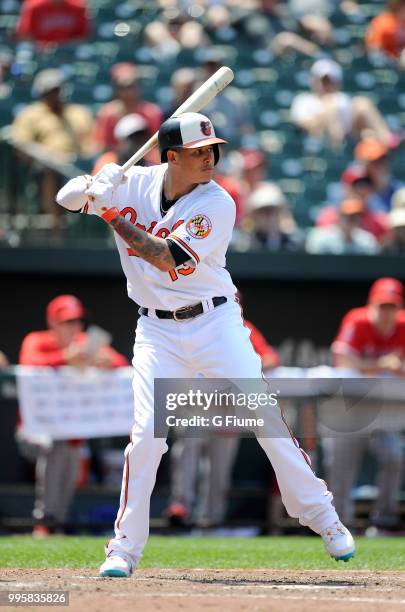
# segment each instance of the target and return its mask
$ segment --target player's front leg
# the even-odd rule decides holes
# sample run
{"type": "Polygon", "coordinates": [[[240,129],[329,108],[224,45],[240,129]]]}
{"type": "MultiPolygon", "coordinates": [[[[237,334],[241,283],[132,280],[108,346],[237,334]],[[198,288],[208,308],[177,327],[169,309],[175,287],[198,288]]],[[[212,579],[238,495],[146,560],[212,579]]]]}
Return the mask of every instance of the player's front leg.
{"type": "Polygon", "coordinates": [[[149,534],[149,521],[150,499],[155,482],[157,470],[162,456],[167,449],[166,440],[154,438],[153,431],[149,429],[143,432],[132,433],[131,440],[126,449],[120,503],[114,529],[115,535],[105,546],[106,558],[100,569],[100,575],[104,577],[129,577],[135,569],[140,558],[149,534]]]}
{"type": "Polygon", "coordinates": [[[105,550],[107,558],[100,569],[101,576],[127,577],[132,574],[140,558],[149,534],[149,521],[150,499],[156,479],[156,474],[162,456],[168,449],[165,438],[154,438],[154,379],[162,376],[173,379],[190,377],[190,372],[180,358],[182,351],[176,349],[176,333],[171,326],[163,326],[160,322],[142,316],[138,322],[133,362],[134,368],[133,386],[135,405],[134,416],[135,420],[130,442],[126,449],[120,503],[114,528],[116,534],[108,543],[105,550]]]}

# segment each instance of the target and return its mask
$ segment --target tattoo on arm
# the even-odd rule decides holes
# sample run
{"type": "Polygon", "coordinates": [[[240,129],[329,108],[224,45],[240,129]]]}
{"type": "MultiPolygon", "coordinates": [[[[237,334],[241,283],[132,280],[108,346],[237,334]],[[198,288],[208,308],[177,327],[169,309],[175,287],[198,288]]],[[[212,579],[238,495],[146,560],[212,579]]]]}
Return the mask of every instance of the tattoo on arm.
{"type": "Polygon", "coordinates": [[[112,220],[110,224],[122,239],[143,259],[163,271],[167,271],[176,267],[176,264],[165,239],[154,236],[138,228],[121,216],[112,220]]]}

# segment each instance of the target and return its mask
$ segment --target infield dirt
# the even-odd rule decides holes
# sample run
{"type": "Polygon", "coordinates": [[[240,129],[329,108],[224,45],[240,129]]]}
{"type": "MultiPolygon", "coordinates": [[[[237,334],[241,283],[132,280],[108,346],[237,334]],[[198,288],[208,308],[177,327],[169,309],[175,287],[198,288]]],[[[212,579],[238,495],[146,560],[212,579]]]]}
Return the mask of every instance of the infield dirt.
{"type": "MultiPolygon", "coordinates": [[[[405,607],[405,572],[329,571],[238,570],[174,569],[138,570],[131,579],[98,578],[96,567],[94,570],[42,569],[3,569],[0,583],[0,590],[22,590],[37,591],[68,590],[70,594],[69,607],[57,608],[80,612],[117,612],[133,610],[145,612],[157,611],[208,612],[237,612],[260,611],[303,612],[368,611],[398,612],[405,607]]],[[[44,607],[20,607],[10,609],[21,610],[44,610],[44,607]]]]}

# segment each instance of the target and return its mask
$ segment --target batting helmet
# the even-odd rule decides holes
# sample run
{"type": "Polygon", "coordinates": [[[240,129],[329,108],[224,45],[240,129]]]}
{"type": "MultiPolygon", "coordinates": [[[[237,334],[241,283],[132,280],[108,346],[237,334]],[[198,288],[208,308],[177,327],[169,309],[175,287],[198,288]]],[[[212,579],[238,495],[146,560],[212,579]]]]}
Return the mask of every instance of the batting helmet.
{"type": "Polygon", "coordinates": [[[220,138],[216,137],[212,123],[206,116],[199,113],[189,112],[176,117],[171,117],[162,124],[159,130],[158,137],[158,141],[161,158],[161,162],[167,162],[167,152],[169,149],[184,148],[197,148],[209,145],[214,145],[214,154],[215,164],[217,164],[219,157],[219,151],[218,144],[228,142],[220,138]]]}

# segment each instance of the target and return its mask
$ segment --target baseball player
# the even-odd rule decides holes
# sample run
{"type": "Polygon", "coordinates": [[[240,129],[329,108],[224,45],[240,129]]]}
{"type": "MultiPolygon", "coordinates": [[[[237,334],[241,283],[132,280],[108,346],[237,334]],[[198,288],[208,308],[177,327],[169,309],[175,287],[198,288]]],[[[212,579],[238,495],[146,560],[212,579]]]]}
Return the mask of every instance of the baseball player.
{"type": "MultiPolygon", "coordinates": [[[[115,524],[115,536],[106,546],[107,557],[100,569],[101,576],[127,577],[135,570],[147,540],[149,527],[149,504],[159,463],[168,446],[163,438],[154,438],[154,378],[191,378],[198,373],[208,378],[255,379],[263,384],[260,359],[252,347],[249,330],[244,326],[240,308],[235,299],[236,289],[225,267],[225,255],[235,221],[235,204],[229,195],[212,180],[214,168],[219,158],[219,144],[225,142],[216,137],[213,125],[207,117],[198,113],[186,113],[164,122],[159,131],[159,146],[162,164],[148,167],[132,167],[124,181],[122,168],[113,164],[108,165],[92,180],[85,176],[72,179],[57,194],[58,203],[68,209],[96,214],[112,227],[127,281],[129,297],[140,306],[134,350],[134,425],[126,451],[120,506],[115,524]]],[[[308,459],[292,436],[277,406],[267,410],[265,426],[258,440],[271,462],[276,473],[283,501],[289,514],[322,536],[327,550],[334,559],[348,560],[355,553],[352,535],[340,522],[325,483],[314,475],[308,459]]]]}
{"type": "MultiPolygon", "coordinates": [[[[385,277],[374,282],[370,290],[367,305],[359,308],[353,308],[344,316],[337,335],[332,345],[335,365],[368,375],[378,376],[385,375],[405,376],[405,330],[404,289],[402,283],[395,278],[385,277]]],[[[355,485],[361,459],[368,447],[378,459],[378,470],[376,480],[379,492],[375,502],[371,518],[374,525],[378,527],[395,527],[399,520],[399,498],[402,476],[402,449],[401,434],[397,432],[380,430],[370,437],[336,437],[331,440],[329,478],[335,492],[339,493],[336,506],[345,522],[354,523],[354,505],[350,494],[355,485]]]]}
{"type": "MultiPolygon", "coordinates": [[[[84,306],[74,295],[59,295],[50,301],[46,308],[47,330],[30,332],[23,340],[18,361],[21,365],[58,367],[69,366],[79,369],[90,366],[109,369],[128,366],[127,359],[111,347],[106,339],[93,354],[90,350],[90,334],[84,331],[84,321],[86,314],[84,306]]],[[[35,506],[32,514],[36,520],[33,532],[34,537],[44,537],[58,529],[65,528],[70,505],[74,496],[79,465],[81,440],[50,440],[47,436],[31,437],[20,428],[21,422],[17,430],[17,440],[23,455],[28,455],[36,460],[35,479],[35,506]]]]}

